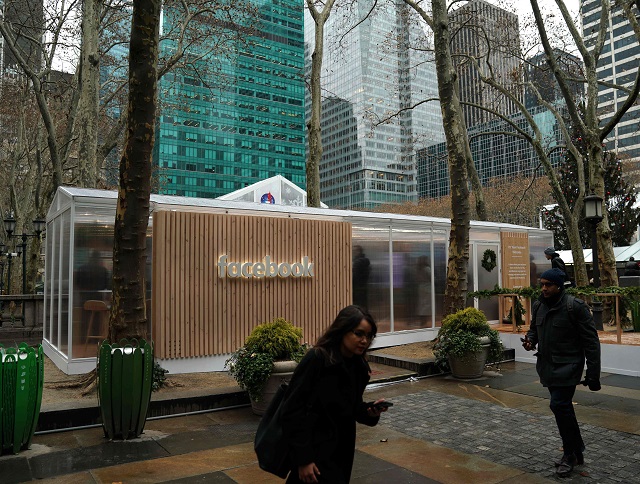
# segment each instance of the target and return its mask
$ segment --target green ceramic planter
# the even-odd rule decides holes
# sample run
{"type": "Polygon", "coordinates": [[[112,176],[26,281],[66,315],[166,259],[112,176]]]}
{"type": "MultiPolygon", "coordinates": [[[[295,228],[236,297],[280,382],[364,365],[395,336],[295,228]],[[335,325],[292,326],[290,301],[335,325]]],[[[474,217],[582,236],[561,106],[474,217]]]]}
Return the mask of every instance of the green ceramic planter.
{"type": "Polygon", "coordinates": [[[153,358],[153,345],[143,340],[123,340],[118,344],[111,344],[105,341],[100,345],[98,363],[98,396],[104,432],[109,439],[120,439],[125,440],[138,437],[142,432],[144,428],[152,390],[153,358]]]}
{"type": "Polygon", "coordinates": [[[44,358],[42,346],[38,345],[35,349],[22,342],[17,348],[5,348],[0,344],[0,436],[2,453],[17,453],[21,450],[29,449],[37,425],[42,399],[44,375],[44,358]]]}

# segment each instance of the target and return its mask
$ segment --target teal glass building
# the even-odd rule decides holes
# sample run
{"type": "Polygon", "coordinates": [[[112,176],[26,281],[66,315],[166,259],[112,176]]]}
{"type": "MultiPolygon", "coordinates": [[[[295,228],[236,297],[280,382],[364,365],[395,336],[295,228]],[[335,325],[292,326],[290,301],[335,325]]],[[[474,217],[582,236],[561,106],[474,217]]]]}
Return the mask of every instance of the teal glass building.
{"type": "MultiPolygon", "coordinates": [[[[158,171],[157,193],[192,197],[215,198],[272,176],[281,175],[302,188],[306,188],[305,163],[304,82],[303,78],[304,56],[303,3],[290,0],[259,2],[260,19],[254,34],[246,39],[247,43],[237,43],[231,53],[214,59],[210,55],[199,58],[197,51],[190,53],[195,59],[193,69],[179,68],[164,76],[159,83],[159,113],[154,151],[154,163],[158,171]],[[220,71],[206,69],[214,60],[220,71]]],[[[171,12],[164,10],[162,29],[171,29],[171,12]]],[[[169,41],[160,45],[165,51],[174,47],[169,41]]]]}

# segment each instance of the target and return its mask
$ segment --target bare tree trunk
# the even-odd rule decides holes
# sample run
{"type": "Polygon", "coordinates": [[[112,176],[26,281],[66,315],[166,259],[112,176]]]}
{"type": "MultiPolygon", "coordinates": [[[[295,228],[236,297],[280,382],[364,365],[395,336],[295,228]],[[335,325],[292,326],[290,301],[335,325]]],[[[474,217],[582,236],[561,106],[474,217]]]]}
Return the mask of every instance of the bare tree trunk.
{"type": "Polygon", "coordinates": [[[321,112],[322,108],[321,95],[321,85],[320,78],[322,69],[324,40],[324,26],[335,0],[329,0],[320,12],[316,9],[313,0],[307,0],[308,9],[315,23],[315,44],[312,56],[312,63],[310,84],[311,98],[311,117],[307,126],[309,138],[309,153],[306,168],[307,198],[307,207],[320,207],[320,194],[319,167],[323,150],[321,136],[321,112]]]}
{"type": "Polygon", "coordinates": [[[468,143],[467,144],[467,148],[469,151],[466,156],[466,157],[469,162],[467,169],[472,188],[474,194],[476,214],[477,219],[483,221],[487,221],[488,217],[483,187],[474,164],[468,143]]]}
{"type": "Polygon", "coordinates": [[[120,165],[120,183],[114,233],[113,268],[113,295],[110,319],[109,340],[116,341],[123,337],[134,337],[139,338],[147,336],[145,267],[147,230],[148,226],[151,182],[151,168],[155,129],[157,97],[157,75],[160,9],[161,0],[134,0],[130,45],[128,122],[126,143],[120,165]]]}
{"type": "Polygon", "coordinates": [[[79,83],[80,96],[78,102],[77,120],[78,138],[78,181],[80,187],[95,187],[97,180],[97,128],[99,105],[99,74],[100,58],[98,42],[98,33],[100,24],[101,0],[84,0],[82,18],[82,41],[79,83]]]}
{"type": "Polygon", "coordinates": [[[446,0],[432,0],[435,58],[439,92],[446,141],[447,145],[451,192],[451,225],[447,272],[447,283],[444,304],[444,314],[450,314],[465,307],[467,290],[467,277],[469,254],[470,211],[467,167],[473,162],[470,158],[469,144],[458,93],[456,72],[452,59],[450,47],[450,37],[446,0]]]}

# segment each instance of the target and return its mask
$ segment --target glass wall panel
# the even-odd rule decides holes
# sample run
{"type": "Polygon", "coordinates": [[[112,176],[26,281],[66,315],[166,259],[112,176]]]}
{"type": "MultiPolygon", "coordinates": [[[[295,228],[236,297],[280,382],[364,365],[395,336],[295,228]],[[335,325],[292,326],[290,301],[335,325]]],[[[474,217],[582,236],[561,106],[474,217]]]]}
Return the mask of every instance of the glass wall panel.
{"type": "Polygon", "coordinates": [[[500,231],[498,227],[494,229],[481,228],[478,227],[470,229],[470,241],[500,241],[500,231]]]}
{"type": "Polygon", "coordinates": [[[392,232],[393,250],[393,277],[394,331],[428,327],[432,327],[432,307],[431,230],[430,224],[426,230],[415,230],[394,228],[392,232]]]}
{"type": "Polygon", "coordinates": [[[59,333],[60,337],[57,348],[64,354],[68,356],[69,352],[68,344],[69,338],[69,305],[70,285],[69,276],[70,260],[71,234],[71,211],[66,211],[58,218],[61,222],[60,249],[60,297],[60,315],[59,319],[60,323],[59,333]]]}
{"type": "MultiPolygon", "coordinates": [[[[470,241],[469,254],[469,258],[467,274],[468,274],[468,291],[470,292],[475,291],[476,286],[475,261],[476,259],[474,251],[474,246],[470,241]]],[[[466,303],[466,307],[475,307],[475,298],[467,298],[466,303]]]]}
{"type": "Polygon", "coordinates": [[[112,262],[114,227],[114,213],[112,209],[100,209],[93,207],[78,207],[76,212],[73,271],[74,280],[72,334],[72,358],[95,357],[97,353],[97,343],[107,335],[109,312],[111,301],[112,262]]]}
{"type": "Polygon", "coordinates": [[[531,286],[537,286],[540,275],[546,270],[551,268],[551,264],[549,260],[547,260],[544,254],[544,249],[553,245],[553,239],[551,234],[542,236],[530,234],[529,235],[530,266],[530,270],[532,278],[531,286]]]}
{"type": "Polygon", "coordinates": [[[57,296],[58,281],[56,269],[58,265],[58,257],[54,256],[53,251],[59,245],[54,243],[59,232],[57,229],[56,219],[47,225],[46,250],[47,255],[45,259],[47,275],[45,279],[46,288],[45,289],[45,317],[43,327],[43,338],[51,343],[51,337],[53,329],[58,327],[58,315],[54,308],[54,296],[57,296]]]}
{"type": "Polygon", "coordinates": [[[354,258],[353,265],[356,269],[353,273],[353,294],[354,303],[368,308],[377,323],[379,333],[391,332],[391,320],[389,252],[389,227],[367,227],[353,225],[353,244],[354,258]],[[363,266],[369,270],[362,270],[363,266]]]}
{"type": "Polygon", "coordinates": [[[447,262],[448,258],[447,245],[448,231],[442,230],[432,230],[433,250],[433,258],[432,269],[434,284],[434,293],[435,297],[433,302],[435,310],[435,326],[440,328],[444,310],[443,305],[446,283],[447,262]]]}

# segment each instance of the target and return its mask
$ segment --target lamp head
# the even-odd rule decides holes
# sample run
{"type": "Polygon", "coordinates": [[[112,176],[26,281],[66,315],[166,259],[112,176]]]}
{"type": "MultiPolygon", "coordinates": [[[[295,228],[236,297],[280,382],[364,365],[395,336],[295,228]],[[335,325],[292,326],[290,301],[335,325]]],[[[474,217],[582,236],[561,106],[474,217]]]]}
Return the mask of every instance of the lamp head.
{"type": "Polygon", "coordinates": [[[16,225],[16,221],[13,216],[14,215],[9,215],[9,217],[5,218],[3,222],[4,222],[4,224],[5,230],[8,236],[10,237],[15,230],[16,225]]]}
{"type": "Polygon", "coordinates": [[[603,199],[595,194],[591,194],[584,198],[584,218],[588,221],[594,223],[599,223],[603,218],[603,199]]]}
{"type": "Polygon", "coordinates": [[[41,219],[37,219],[32,222],[33,223],[34,231],[37,237],[40,237],[40,235],[45,229],[46,225],[46,221],[41,219]]]}

